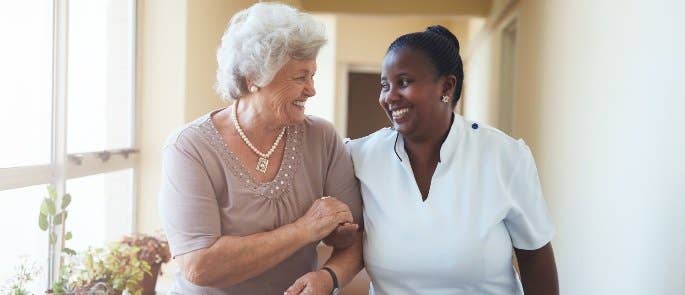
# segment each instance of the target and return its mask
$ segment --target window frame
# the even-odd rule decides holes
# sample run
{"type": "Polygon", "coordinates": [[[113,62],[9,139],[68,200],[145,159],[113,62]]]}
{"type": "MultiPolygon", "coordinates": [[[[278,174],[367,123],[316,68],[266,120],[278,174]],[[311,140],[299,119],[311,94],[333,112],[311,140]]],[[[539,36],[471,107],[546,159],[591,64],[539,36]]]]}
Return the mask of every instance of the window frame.
{"type": "MultiPolygon", "coordinates": [[[[129,36],[130,40],[130,85],[129,96],[131,108],[131,128],[130,132],[131,142],[130,148],[122,149],[114,149],[73,154],[67,154],[67,118],[68,30],[68,10],[69,0],[52,0],[53,15],[52,52],[53,56],[52,67],[52,98],[51,155],[49,164],[4,168],[0,168],[0,191],[45,184],[51,184],[60,195],[64,194],[67,180],[92,175],[128,169],[133,171],[131,202],[132,218],[130,231],[134,232],[137,224],[136,217],[137,185],[137,167],[138,145],[136,140],[137,112],[136,84],[137,14],[137,0],[126,0],[130,6],[131,19],[129,36]]],[[[48,249],[48,262],[47,268],[48,286],[52,285],[59,272],[60,248],[47,245],[48,249]]],[[[60,245],[65,232],[63,226],[59,226],[55,228],[57,236],[57,241],[54,245],[60,245]]]]}

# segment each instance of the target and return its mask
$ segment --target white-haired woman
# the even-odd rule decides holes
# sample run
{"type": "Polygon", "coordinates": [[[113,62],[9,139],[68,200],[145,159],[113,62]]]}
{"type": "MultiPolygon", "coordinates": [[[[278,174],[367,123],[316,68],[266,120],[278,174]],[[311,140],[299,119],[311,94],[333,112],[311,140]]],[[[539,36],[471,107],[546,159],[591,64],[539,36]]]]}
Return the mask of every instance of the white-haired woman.
{"type": "Polygon", "coordinates": [[[163,149],[163,178],[160,196],[160,213],[172,253],[181,268],[170,293],[189,294],[281,294],[299,277],[310,272],[319,277],[321,284],[310,286],[313,294],[328,294],[352,278],[361,265],[357,258],[361,251],[360,235],[357,230],[361,221],[361,199],[350,157],[330,123],[304,114],[304,105],[315,93],[312,79],[316,70],[315,59],[319,49],[326,41],[323,27],[309,16],[283,4],[259,3],[233,16],[218,51],[217,91],[232,105],[212,112],[190,123],[171,135],[163,149]],[[316,245],[322,240],[336,249],[324,267],[317,271],[316,245]]]}

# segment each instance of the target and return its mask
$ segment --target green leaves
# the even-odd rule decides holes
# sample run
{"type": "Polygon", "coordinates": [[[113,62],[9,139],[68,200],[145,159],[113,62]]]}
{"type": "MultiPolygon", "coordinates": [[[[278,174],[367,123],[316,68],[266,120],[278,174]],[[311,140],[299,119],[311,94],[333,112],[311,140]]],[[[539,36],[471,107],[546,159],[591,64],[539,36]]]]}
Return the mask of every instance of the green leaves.
{"type": "Polygon", "coordinates": [[[67,248],[65,247],[62,251],[67,254],[72,256],[78,254],[73,249],[67,248]]]}
{"type": "Polygon", "coordinates": [[[70,194],[65,194],[63,197],[61,205],[61,209],[64,210],[65,210],[67,206],[71,203],[71,199],[72,199],[70,194]]]}
{"type": "MultiPolygon", "coordinates": [[[[48,231],[49,242],[54,246],[57,241],[57,232],[60,232],[54,228],[60,225],[64,227],[68,214],[66,208],[70,205],[72,198],[70,194],[64,194],[63,196],[59,197],[57,190],[52,186],[47,186],[47,190],[48,196],[43,199],[40,206],[40,212],[38,220],[39,228],[43,231],[48,231]],[[57,205],[59,205],[59,210],[58,212],[57,205]]],[[[72,255],[77,254],[74,250],[67,248],[63,248],[62,251],[67,254],[72,255]]],[[[72,232],[67,232],[62,239],[65,241],[72,239],[72,232]]],[[[64,247],[63,241],[59,247],[64,247]]]]}
{"type": "Polygon", "coordinates": [[[39,215],[39,227],[42,231],[46,231],[48,228],[48,224],[47,215],[46,215],[41,212],[39,215]]]}
{"type": "Polygon", "coordinates": [[[45,198],[42,203],[41,205],[40,212],[46,215],[53,215],[56,213],[54,201],[48,198],[45,198]]]}
{"type": "Polygon", "coordinates": [[[68,212],[66,211],[61,211],[61,212],[53,217],[53,221],[55,225],[60,225],[65,221],[68,214],[68,212]]]}
{"type": "Polygon", "coordinates": [[[50,186],[47,186],[48,195],[49,197],[53,202],[56,201],[57,197],[57,193],[56,189],[52,186],[48,185],[50,186]]]}

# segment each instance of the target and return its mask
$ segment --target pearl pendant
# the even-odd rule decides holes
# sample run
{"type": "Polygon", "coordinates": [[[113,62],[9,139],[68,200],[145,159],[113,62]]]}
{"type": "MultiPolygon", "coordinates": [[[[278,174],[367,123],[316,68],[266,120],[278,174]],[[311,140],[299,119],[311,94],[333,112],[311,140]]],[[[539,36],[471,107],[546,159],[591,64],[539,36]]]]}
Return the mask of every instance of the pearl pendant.
{"type": "Polygon", "coordinates": [[[260,157],[257,164],[256,169],[258,171],[262,173],[266,173],[268,166],[268,159],[263,157],[260,157]]]}

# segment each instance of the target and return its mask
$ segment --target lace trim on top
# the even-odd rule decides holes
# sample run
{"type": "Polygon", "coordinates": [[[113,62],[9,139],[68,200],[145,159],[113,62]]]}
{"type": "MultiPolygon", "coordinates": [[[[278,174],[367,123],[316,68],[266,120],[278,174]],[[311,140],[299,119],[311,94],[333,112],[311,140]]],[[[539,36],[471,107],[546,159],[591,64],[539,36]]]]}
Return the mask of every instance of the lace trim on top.
{"type": "Polygon", "coordinates": [[[250,190],[256,196],[272,200],[279,198],[290,190],[293,184],[294,175],[297,173],[302,157],[303,135],[303,128],[302,124],[288,126],[286,130],[286,138],[284,155],[276,177],[270,182],[262,183],[255,181],[244,166],[235,153],[230,150],[213,123],[210,114],[199,126],[200,133],[207,139],[210,144],[219,154],[233,175],[240,180],[241,184],[250,190]]]}

